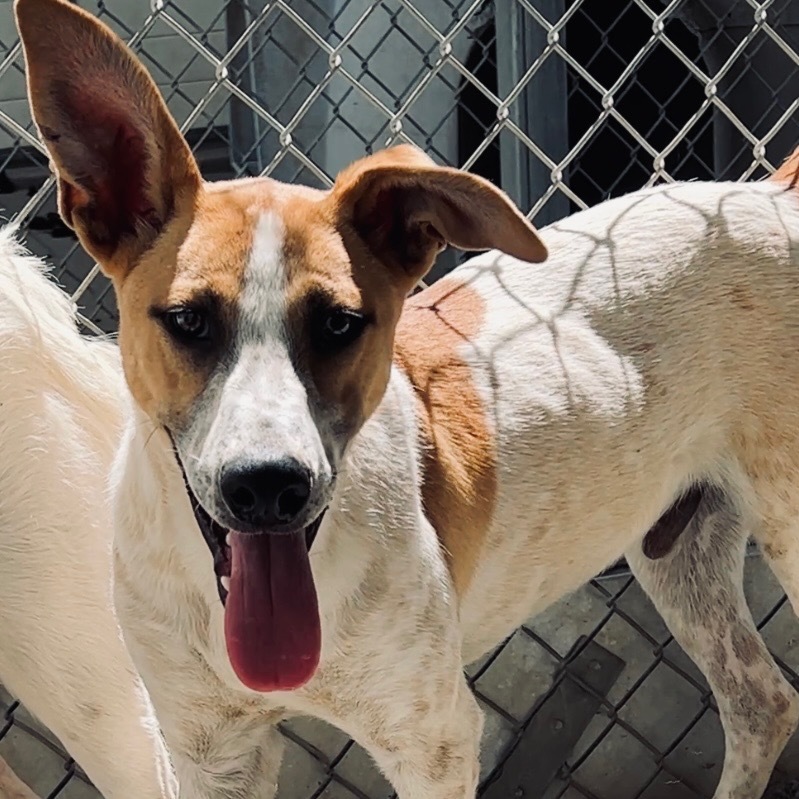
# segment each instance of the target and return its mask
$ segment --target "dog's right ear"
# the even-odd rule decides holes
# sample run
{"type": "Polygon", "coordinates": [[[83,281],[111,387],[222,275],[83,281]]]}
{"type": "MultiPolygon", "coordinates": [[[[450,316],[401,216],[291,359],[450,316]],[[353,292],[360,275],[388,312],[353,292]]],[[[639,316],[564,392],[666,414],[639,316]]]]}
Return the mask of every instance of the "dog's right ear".
{"type": "Polygon", "coordinates": [[[66,0],[15,0],[15,12],[25,57],[29,96],[33,117],[52,160],[58,181],[59,210],[65,222],[75,230],[82,244],[112,278],[122,279],[174,214],[191,214],[202,179],[196,162],[149,73],[127,47],[106,25],[66,0]]]}

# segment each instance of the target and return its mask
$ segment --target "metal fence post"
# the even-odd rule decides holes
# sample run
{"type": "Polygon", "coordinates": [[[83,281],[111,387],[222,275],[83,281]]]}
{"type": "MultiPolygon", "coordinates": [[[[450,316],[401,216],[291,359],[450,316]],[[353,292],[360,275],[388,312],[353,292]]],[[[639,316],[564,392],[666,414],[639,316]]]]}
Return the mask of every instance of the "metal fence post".
{"type": "MultiPolygon", "coordinates": [[[[568,150],[567,86],[566,65],[557,55],[550,55],[508,109],[510,119],[556,162],[563,158],[568,150]]],[[[506,98],[547,45],[547,31],[536,22],[517,0],[495,0],[498,83],[500,100],[506,98]]],[[[502,188],[523,208],[529,209],[551,184],[551,170],[514,136],[504,134],[500,140],[502,188]]],[[[566,216],[570,212],[567,198],[558,191],[533,220],[539,225],[544,225],[566,216]]],[[[533,5],[551,23],[563,17],[565,7],[564,0],[533,0],[533,5]]]]}

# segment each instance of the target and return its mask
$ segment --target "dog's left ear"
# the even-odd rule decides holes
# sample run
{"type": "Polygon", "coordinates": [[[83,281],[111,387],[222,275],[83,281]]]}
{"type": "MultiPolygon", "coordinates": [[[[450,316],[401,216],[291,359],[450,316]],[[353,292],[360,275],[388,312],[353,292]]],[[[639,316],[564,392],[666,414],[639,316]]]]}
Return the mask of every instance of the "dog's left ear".
{"type": "Polygon", "coordinates": [[[547,258],[547,250],[533,226],[517,208],[506,194],[481,177],[452,168],[439,167],[418,149],[409,145],[401,145],[360,160],[339,175],[331,194],[340,223],[350,225],[381,261],[400,266],[414,281],[422,278],[431,268],[437,254],[448,245],[464,250],[496,249],[527,262],[541,262],[547,258]]]}

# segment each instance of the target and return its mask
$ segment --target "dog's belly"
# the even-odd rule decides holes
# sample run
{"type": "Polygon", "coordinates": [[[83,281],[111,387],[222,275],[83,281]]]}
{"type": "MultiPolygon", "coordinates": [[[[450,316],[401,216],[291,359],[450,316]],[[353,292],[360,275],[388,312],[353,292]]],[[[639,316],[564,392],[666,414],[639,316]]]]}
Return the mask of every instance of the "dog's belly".
{"type": "Polygon", "coordinates": [[[555,511],[548,499],[530,491],[529,496],[503,508],[485,543],[482,557],[468,592],[462,599],[460,616],[464,634],[464,663],[470,663],[500,642],[516,628],[576,589],[624,554],[626,550],[640,540],[677,493],[680,474],[658,474],[647,491],[633,485],[624,497],[620,490],[613,496],[614,487],[608,480],[580,481],[585,492],[583,500],[573,494],[563,502],[573,502],[572,507],[555,511]],[[604,493],[603,502],[594,501],[604,493]]]}

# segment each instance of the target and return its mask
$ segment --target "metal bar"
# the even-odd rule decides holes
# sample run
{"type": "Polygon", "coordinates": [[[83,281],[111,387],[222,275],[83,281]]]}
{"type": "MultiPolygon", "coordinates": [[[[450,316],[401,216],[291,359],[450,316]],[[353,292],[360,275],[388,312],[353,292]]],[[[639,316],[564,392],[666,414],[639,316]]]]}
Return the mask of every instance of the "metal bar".
{"type": "MultiPolygon", "coordinates": [[[[498,111],[500,121],[507,119],[524,132],[553,160],[558,162],[566,155],[568,144],[566,65],[552,50],[554,43],[563,41],[564,33],[555,32],[552,25],[545,27],[515,0],[494,0],[497,41],[497,64],[499,96],[503,102],[498,111]],[[543,55],[543,60],[533,76],[527,76],[528,69],[543,55]]],[[[515,135],[500,136],[501,186],[523,209],[530,209],[552,182],[552,172],[515,135]]],[[[565,216],[569,213],[569,200],[559,191],[537,212],[534,221],[542,226],[565,216]]],[[[564,0],[536,0],[534,6],[547,21],[557,22],[565,13],[564,0]]]]}

